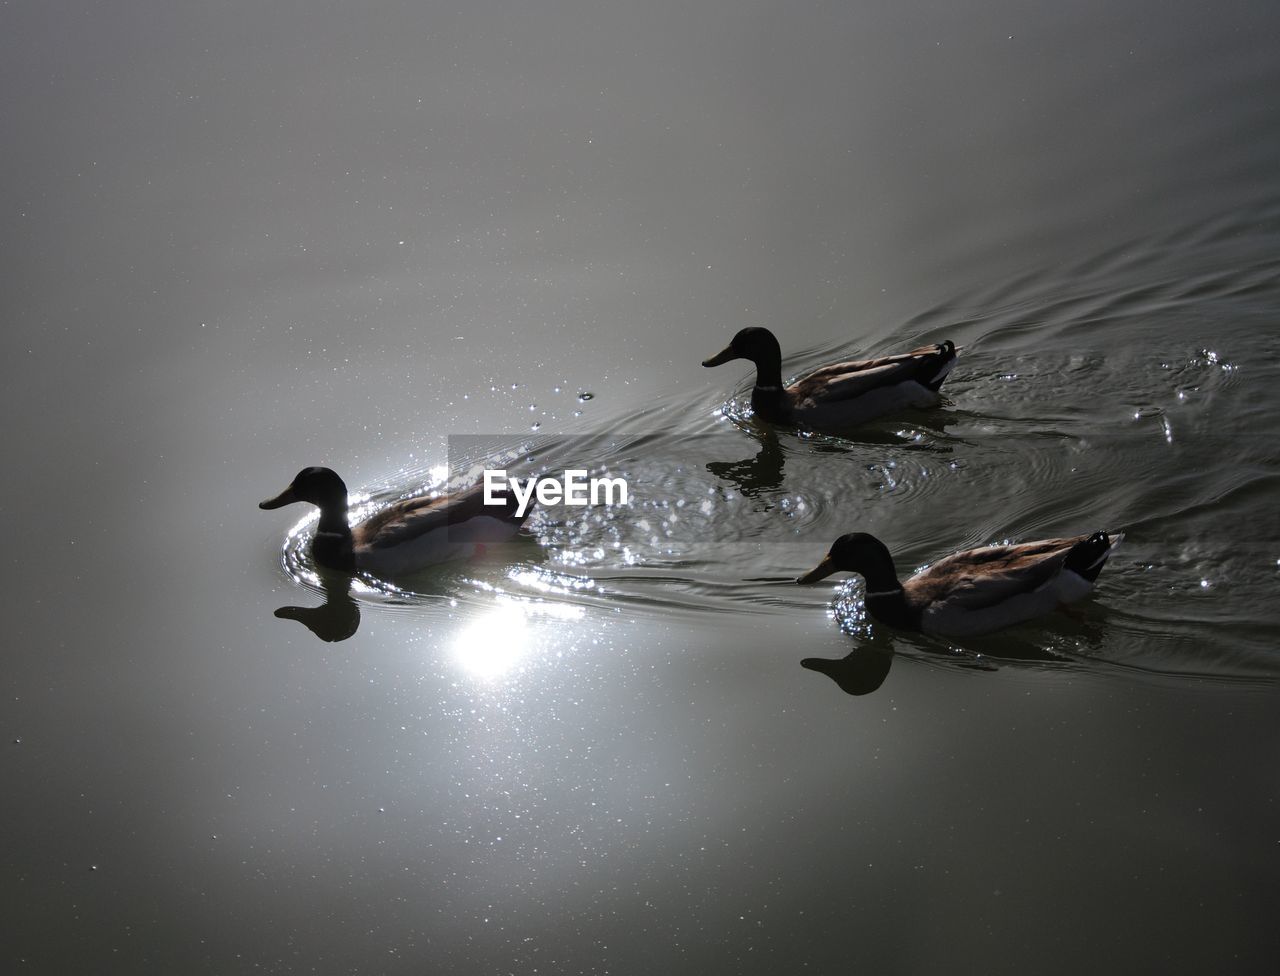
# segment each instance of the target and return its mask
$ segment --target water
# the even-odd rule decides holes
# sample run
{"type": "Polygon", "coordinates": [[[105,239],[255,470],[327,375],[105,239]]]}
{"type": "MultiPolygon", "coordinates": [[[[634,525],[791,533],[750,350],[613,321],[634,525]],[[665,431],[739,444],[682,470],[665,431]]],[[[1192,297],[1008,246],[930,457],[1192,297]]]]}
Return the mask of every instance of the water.
{"type": "Polygon", "coordinates": [[[4,965],[15,972],[730,972],[1183,970],[1269,971],[1276,955],[1276,632],[1280,226],[1280,127],[1273,4],[1091,6],[1051,12],[992,2],[960,12],[915,3],[889,11],[768,5],[304,5],[5,10],[0,45],[6,132],[3,434],[6,561],[4,965]],[[430,488],[463,434],[516,451],[529,441],[631,479],[632,510],[540,513],[516,553],[392,582],[325,578],[305,556],[306,514],[255,509],[305,464],[330,464],[371,504],[430,488]],[[1127,536],[1078,613],[961,644],[891,632],[864,619],[860,582],[794,587],[839,533],[863,528],[888,541],[903,573],[960,547],[1107,527],[1127,536]],[[951,338],[964,347],[940,408],[886,419],[847,439],[762,431],[746,410],[749,369],[698,365],[748,323],[776,330],[790,375],[830,360],[951,338]]]}

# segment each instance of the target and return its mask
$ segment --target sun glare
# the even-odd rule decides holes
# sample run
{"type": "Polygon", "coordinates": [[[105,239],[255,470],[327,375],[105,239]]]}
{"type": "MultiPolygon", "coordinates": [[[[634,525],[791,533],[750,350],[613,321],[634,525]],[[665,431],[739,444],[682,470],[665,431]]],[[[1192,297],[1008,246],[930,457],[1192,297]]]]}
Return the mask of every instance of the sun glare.
{"type": "Polygon", "coordinates": [[[501,597],[494,606],[463,626],[452,641],[452,658],[471,676],[486,680],[494,680],[511,674],[549,640],[556,636],[556,620],[581,617],[581,608],[552,605],[553,610],[540,604],[501,597]]]}
{"type": "Polygon", "coordinates": [[[510,673],[530,651],[535,638],[533,623],[524,608],[515,601],[503,601],[463,627],[453,641],[453,656],[469,674],[482,679],[494,679],[510,673]]]}

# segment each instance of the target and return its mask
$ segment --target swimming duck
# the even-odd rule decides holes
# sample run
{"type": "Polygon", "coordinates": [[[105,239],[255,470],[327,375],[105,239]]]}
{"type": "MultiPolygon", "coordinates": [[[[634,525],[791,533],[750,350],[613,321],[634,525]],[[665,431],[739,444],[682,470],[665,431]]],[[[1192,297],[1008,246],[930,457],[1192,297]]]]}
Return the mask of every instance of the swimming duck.
{"type": "Polygon", "coordinates": [[[738,332],[725,350],[701,363],[705,367],[714,367],[735,359],[748,359],[756,365],[757,374],[751,400],[754,412],[768,423],[792,424],[811,429],[838,429],[852,427],[901,408],[934,406],[939,400],[938,390],[956,361],[956,346],[949,340],[894,356],[836,363],[821,367],[785,387],[782,382],[780,346],[775,336],[765,327],[747,327],[738,332]]]}
{"type": "Polygon", "coordinates": [[[903,582],[898,580],[889,550],[881,541],[868,533],[851,533],[838,538],[818,567],[796,580],[802,584],[813,583],[842,570],[862,574],[866,584],[865,604],[872,617],[893,627],[949,637],[964,637],[984,634],[1044,615],[1063,605],[1082,599],[1091,591],[1105,561],[1124,536],[1099,531],[1089,535],[1050,539],[1011,545],[995,545],[958,552],[941,560],[903,582]]]}
{"type": "Polygon", "coordinates": [[[441,562],[480,554],[486,544],[503,542],[515,535],[526,516],[517,515],[517,503],[511,492],[505,493],[503,505],[485,506],[482,485],[432,498],[418,497],[397,501],[353,527],[348,523],[348,492],[345,483],[333,470],[322,467],[303,468],[282,493],[259,504],[260,509],[271,510],[296,502],[307,502],[320,508],[320,518],[310,552],[317,563],[327,568],[347,572],[366,570],[377,575],[405,573],[441,562]]]}

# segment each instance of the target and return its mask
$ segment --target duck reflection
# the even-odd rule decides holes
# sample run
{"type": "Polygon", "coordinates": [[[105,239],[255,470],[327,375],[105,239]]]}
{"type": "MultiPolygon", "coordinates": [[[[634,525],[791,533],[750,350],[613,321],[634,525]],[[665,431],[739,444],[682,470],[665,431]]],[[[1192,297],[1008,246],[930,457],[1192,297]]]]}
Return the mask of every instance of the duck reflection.
{"type": "MultiPolygon", "coordinates": [[[[462,586],[470,587],[476,569],[488,569],[502,572],[506,575],[532,575],[540,564],[546,561],[546,552],[537,540],[516,538],[510,545],[525,544],[529,555],[520,571],[511,570],[509,554],[502,552],[491,552],[477,557],[466,563],[455,562],[398,577],[395,585],[365,576],[362,585],[366,592],[372,590],[400,602],[413,599],[437,600],[454,598],[462,586]]],[[[351,594],[358,575],[316,567],[305,576],[320,584],[326,602],[314,607],[283,606],[274,611],[274,617],[300,622],[320,640],[331,643],[347,640],[357,632],[361,621],[359,601],[351,594]]]]}
{"type": "MultiPolygon", "coordinates": [[[[744,428],[759,445],[755,455],[737,462],[715,461],[706,463],[707,470],[717,478],[736,487],[745,498],[757,498],[782,491],[783,471],[786,455],[777,433],[772,427],[753,425],[744,428]]],[[[806,441],[805,453],[848,459],[848,440],[862,445],[926,450],[944,454],[952,452],[952,445],[937,442],[945,433],[949,418],[928,417],[929,424],[921,428],[909,427],[905,430],[886,427],[861,428],[854,434],[841,435],[841,442],[822,440],[806,441]]]]}
{"type": "MultiPolygon", "coordinates": [[[[1064,612],[1050,632],[1034,628],[1030,632],[1002,634],[981,638],[942,642],[927,638],[918,643],[908,640],[905,656],[936,666],[965,671],[995,671],[1007,667],[1044,671],[1087,667],[1087,661],[1101,646],[1105,636],[1105,608],[1093,607],[1089,617],[1064,612]]],[[[802,667],[826,675],[848,695],[863,696],[878,690],[886,680],[896,653],[893,639],[878,629],[870,638],[841,659],[805,658],[800,661],[802,667]]]]}
{"type": "Polygon", "coordinates": [[[824,674],[835,682],[845,693],[855,696],[865,695],[877,690],[887,678],[894,655],[892,646],[882,647],[871,645],[865,645],[855,649],[843,659],[805,658],[800,661],[804,668],[824,674]]]}
{"type": "Polygon", "coordinates": [[[713,461],[707,464],[708,471],[719,479],[732,483],[745,497],[756,498],[764,494],[780,491],[782,486],[782,474],[785,456],[776,434],[769,428],[759,430],[759,449],[755,456],[736,462],[713,461]]]}
{"type": "Polygon", "coordinates": [[[358,604],[351,594],[352,576],[339,573],[323,573],[320,578],[326,602],[316,607],[282,606],[273,613],[276,618],[294,620],[302,624],[321,640],[327,642],[340,642],[353,636],[359,628],[360,612],[358,604]]]}

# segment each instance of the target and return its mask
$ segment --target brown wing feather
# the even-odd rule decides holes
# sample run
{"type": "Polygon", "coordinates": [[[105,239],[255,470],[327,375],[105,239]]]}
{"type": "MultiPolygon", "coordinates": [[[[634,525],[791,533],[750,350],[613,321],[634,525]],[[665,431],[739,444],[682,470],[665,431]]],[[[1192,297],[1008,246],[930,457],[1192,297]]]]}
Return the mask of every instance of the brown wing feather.
{"type": "Polygon", "coordinates": [[[516,516],[517,505],[511,493],[506,494],[506,502],[500,506],[486,506],[483,502],[483,484],[478,484],[469,489],[447,493],[433,498],[422,497],[407,499],[394,503],[352,529],[354,545],[378,549],[393,547],[442,527],[459,524],[477,516],[487,516],[518,524],[524,519],[516,516]]]}
{"type": "Polygon", "coordinates": [[[788,392],[798,400],[831,400],[852,399],[879,387],[915,380],[925,384],[934,378],[947,351],[942,345],[931,345],[893,356],[829,364],[799,379],[788,388],[788,392]]]}
{"type": "Polygon", "coordinates": [[[965,610],[975,610],[994,605],[1020,593],[1035,590],[1059,572],[1071,548],[1088,536],[1057,538],[1014,545],[986,547],[960,552],[939,561],[907,581],[904,587],[909,602],[922,607],[941,603],[965,610]]]}

